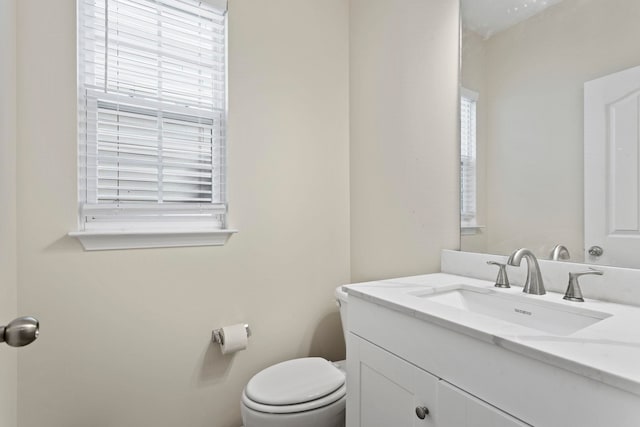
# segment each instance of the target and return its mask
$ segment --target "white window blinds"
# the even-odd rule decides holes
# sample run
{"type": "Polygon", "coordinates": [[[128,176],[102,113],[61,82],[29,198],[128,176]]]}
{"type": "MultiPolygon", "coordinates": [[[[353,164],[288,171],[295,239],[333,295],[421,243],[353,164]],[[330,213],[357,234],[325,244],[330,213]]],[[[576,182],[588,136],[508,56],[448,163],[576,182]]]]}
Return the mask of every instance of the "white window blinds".
{"type": "Polygon", "coordinates": [[[476,114],[476,107],[478,94],[469,90],[463,89],[461,99],[461,161],[460,166],[461,198],[460,202],[461,212],[461,222],[463,226],[476,225],[476,114]]]}
{"type": "Polygon", "coordinates": [[[187,226],[195,224],[224,228],[226,208],[225,183],[226,57],[226,10],[204,1],[190,0],[79,0],[79,119],[81,228],[116,226],[153,227],[163,222],[187,226]]]}

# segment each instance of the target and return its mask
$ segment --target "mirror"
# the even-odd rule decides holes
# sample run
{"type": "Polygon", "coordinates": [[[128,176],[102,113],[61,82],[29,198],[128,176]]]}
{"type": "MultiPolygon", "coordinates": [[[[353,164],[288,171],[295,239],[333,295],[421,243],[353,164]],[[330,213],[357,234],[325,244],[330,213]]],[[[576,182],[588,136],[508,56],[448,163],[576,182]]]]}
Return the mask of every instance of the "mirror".
{"type": "Polygon", "coordinates": [[[606,264],[640,268],[640,244],[628,244],[633,240],[640,241],[639,174],[640,71],[628,77],[635,86],[594,107],[585,106],[585,87],[607,76],[617,81],[620,72],[640,66],[640,2],[633,0],[461,0],[462,27],[461,36],[461,250],[506,255],[521,247],[528,247],[541,259],[549,259],[554,246],[561,244],[568,248],[572,261],[606,264]],[[604,225],[589,226],[610,235],[600,238],[585,237],[585,214],[590,225],[592,216],[606,216],[604,225]],[[600,166],[585,165],[585,143],[590,138],[599,144],[597,151],[586,151],[600,166]],[[590,116],[585,122],[585,108],[604,116],[602,123],[590,116]],[[590,246],[602,246],[605,256],[589,255],[590,246]],[[594,194],[607,190],[602,203],[595,201],[594,194]],[[585,132],[585,123],[598,129],[585,132]],[[610,138],[624,133],[622,142],[610,138]],[[585,212],[585,200],[593,207],[585,212]]]}

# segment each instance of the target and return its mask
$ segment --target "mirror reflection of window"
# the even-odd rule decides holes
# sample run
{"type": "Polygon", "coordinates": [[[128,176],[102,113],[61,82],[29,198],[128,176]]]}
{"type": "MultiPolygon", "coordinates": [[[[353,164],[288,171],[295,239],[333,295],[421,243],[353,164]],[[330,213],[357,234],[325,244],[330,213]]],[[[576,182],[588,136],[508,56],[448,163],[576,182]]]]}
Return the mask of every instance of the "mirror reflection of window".
{"type": "Polygon", "coordinates": [[[461,195],[460,205],[461,211],[461,227],[476,227],[477,223],[476,213],[477,211],[477,201],[476,134],[476,109],[478,97],[478,93],[472,91],[467,89],[461,88],[461,103],[460,111],[461,137],[460,141],[461,145],[461,165],[460,169],[461,195]]]}

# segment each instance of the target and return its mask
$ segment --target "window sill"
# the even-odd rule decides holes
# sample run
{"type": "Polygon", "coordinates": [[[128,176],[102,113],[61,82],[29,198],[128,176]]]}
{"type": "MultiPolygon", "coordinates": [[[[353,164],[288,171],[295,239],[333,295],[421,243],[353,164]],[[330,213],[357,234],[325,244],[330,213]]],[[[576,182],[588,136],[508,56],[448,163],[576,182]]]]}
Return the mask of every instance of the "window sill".
{"type": "Polygon", "coordinates": [[[485,227],[486,226],[480,225],[461,225],[460,229],[461,231],[461,235],[466,236],[479,234],[485,227]]]}
{"type": "Polygon", "coordinates": [[[78,239],[86,251],[112,250],[123,249],[163,248],[174,247],[205,246],[223,246],[237,230],[226,229],[224,230],[149,230],[131,231],[115,230],[71,232],[67,234],[78,239]]]}

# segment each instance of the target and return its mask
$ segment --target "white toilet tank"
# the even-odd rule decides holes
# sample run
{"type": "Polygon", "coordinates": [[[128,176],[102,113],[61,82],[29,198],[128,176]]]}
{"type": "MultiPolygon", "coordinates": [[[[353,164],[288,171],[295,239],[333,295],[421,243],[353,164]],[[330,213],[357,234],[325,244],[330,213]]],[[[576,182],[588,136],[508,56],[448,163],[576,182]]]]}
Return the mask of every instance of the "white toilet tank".
{"type": "Polygon", "coordinates": [[[340,314],[342,327],[345,339],[346,339],[347,335],[347,301],[348,297],[347,293],[342,290],[342,285],[336,288],[335,293],[336,301],[340,309],[340,314]]]}

